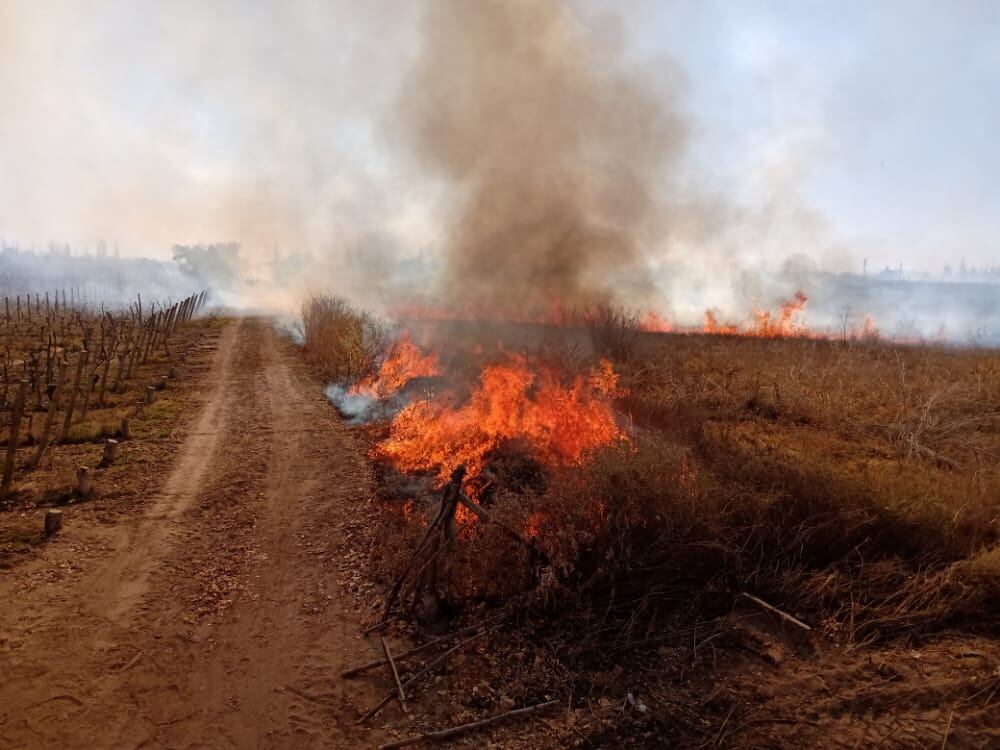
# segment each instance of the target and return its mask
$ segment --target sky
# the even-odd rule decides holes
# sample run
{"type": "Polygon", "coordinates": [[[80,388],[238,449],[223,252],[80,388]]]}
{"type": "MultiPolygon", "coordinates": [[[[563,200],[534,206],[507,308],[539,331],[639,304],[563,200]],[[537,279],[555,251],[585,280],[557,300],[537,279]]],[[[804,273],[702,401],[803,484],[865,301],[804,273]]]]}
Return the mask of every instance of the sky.
{"type": "Polygon", "coordinates": [[[728,186],[751,201],[756,177],[768,170],[783,170],[804,203],[823,216],[852,255],[883,264],[937,268],[962,256],[979,265],[999,261],[1000,147],[995,136],[1000,120],[1000,3],[965,0],[946,3],[912,0],[743,2],[712,0],[699,3],[649,3],[650,18],[633,27],[642,54],[672,53],[681,61],[689,80],[690,106],[701,137],[696,148],[703,168],[720,174],[728,186]]]}
{"type": "MultiPolygon", "coordinates": [[[[401,146],[395,107],[420,43],[420,3],[407,0],[340,1],[80,2],[73,0],[0,0],[0,234],[23,245],[67,241],[78,247],[117,241],[125,254],[168,258],[172,243],[238,240],[263,257],[275,252],[333,253],[373,234],[386,234],[404,254],[432,250],[438,241],[443,189],[401,146]]],[[[971,266],[1000,262],[1000,4],[994,1],[875,0],[838,2],[738,0],[567,0],[585,31],[614,36],[623,58],[662,87],[688,122],[685,153],[664,180],[680,181],[733,222],[707,239],[746,262],[777,266],[794,257],[830,271],[894,266],[935,271],[964,257],[971,266]]],[[[698,238],[688,240],[689,253],[702,253],[698,238]]]]}

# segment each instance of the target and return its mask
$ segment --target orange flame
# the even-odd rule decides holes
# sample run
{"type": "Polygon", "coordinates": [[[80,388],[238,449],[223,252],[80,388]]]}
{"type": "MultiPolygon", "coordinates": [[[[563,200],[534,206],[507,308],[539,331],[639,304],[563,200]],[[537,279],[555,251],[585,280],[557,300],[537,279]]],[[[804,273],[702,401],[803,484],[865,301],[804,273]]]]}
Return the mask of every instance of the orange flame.
{"type": "Polygon", "coordinates": [[[735,335],[741,332],[738,326],[734,325],[723,325],[719,324],[714,314],[711,310],[706,310],[704,317],[703,333],[713,335],[735,335]]]}
{"type": "Polygon", "coordinates": [[[483,369],[477,386],[464,404],[455,405],[449,397],[414,402],[397,414],[390,427],[390,436],[374,449],[375,457],[389,459],[403,472],[433,472],[444,482],[461,463],[467,465],[467,480],[474,480],[482,473],[487,455],[505,441],[515,440],[527,446],[538,460],[547,466],[566,466],[579,464],[589,452],[623,437],[607,397],[617,390],[617,376],[606,362],[588,377],[578,376],[565,387],[553,370],[541,366],[533,368],[524,356],[510,354],[505,361],[488,365],[483,369]]]}
{"type": "Polygon", "coordinates": [[[639,328],[645,332],[668,333],[672,331],[673,327],[669,320],[665,317],[656,312],[651,310],[643,314],[639,321],[639,328]]]}
{"type": "Polygon", "coordinates": [[[755,335],[768,338],[783,337],[808,334],[808,330],[805,326],[794,323],[795,316],[804,309],[808,298],[799,290],[794,296],[794,300],[782,303],[780,315],[776,321],[772,319],[771,313],[764,311],[756,311],[757,324],[755,335]]]}
{"type": "Polygon", "coordinates": [[[350,389],[350,393],[367,395],[373,398],[385,398],[398,391],[414,378],[434,376],[440,374],[438,358],[435,353],[424,354],[412,341],[408,333],[403,333],[390,349],[377,374],[371,375],[360,381],[350,389]]]}
{"type": "Polygon", "coordinates": [[[796,316],[804,309],[808,299],[803,292],[797,291],[791,301],[783,302],[779,313],[775,316],[770,311],[755,309],[753,315],[753,321],[749,328],[731,324],[719,324],[712,310],[705,311],[702,332],[706,334],[750,336],[764,338],[795,337],[821,337],[804,325],[796,322],[796,316]]]}
{"type": "MultiPolygon", "coordinates": [[[[781,303],[776,311],[754,309],[746,321],[720,323],[715,309],[705,310],[702,326],[691,326],[672,322],[669,317],[654,310],[640,311],[636,319],[638,329],[650,333],[662,333],[724,335],[763,338],[798,338],[818,340],[825,339],[880,340],[882,335],[871,319],[866,319],[863,325],[826,330],[812,328],[798,320],[809,299],[802,291],[797,291],[791,300],[781,303]]],[[[552,299],[549,304],[511,309],[494,307],[458,306],[438,306],[414,304],[397,306],[395,313],[398,317],[428,321],[469,320],[499,321],[556,326],[585,327],[589,325],[590,314],[599,309],[575,308],[563,305],[552,299]]],[[[903,343],[916,340],[897,337],[891,340],[903,343]]]]}

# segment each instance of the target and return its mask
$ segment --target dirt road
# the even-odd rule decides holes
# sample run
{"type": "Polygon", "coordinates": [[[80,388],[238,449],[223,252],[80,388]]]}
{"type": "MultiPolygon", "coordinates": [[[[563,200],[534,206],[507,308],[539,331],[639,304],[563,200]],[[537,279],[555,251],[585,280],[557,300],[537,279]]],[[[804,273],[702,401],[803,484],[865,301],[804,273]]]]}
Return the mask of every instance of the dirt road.
{"type": "Polygon", "coordinates": [[[208,377],[204,403],[171,472],[140,514],[103,525],[74,526],[71,509],[65,531],[47,545],[41,559],[0,574],[0,748],[129,748],[152,747],[328,748],[372,746],[375,735],[355,729],[354,718],[376,697],[366,684],[346,684],[337,676],[344,666],[369,659],[372,652],[357,636],[359,617],[337,586],[337,570],[342,558],[342,522],[369,490],[365,461],[289,348],[266,321],[236,321],[224,331],[208,377]]]}

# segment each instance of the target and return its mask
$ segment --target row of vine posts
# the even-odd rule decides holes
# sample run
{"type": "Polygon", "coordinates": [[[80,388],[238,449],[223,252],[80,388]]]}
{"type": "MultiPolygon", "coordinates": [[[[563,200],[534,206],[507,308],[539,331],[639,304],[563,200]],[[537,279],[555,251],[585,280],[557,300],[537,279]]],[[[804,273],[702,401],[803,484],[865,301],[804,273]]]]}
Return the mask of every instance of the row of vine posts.
{"type": "MultiPolygon", "coordinates": [[[[154,304],[144,310],[141,294],[134,303],[121,310],[91,309],[68,303],[63,290],[61,303],[58,291],[51,300],[49,294],[6,296],[0,317],[0,418],[8,429],[0,492],[0,501],[12,494],[17,450],[25,441],[35,448],[24,469],[36,469],[52,443],[67,440],[74,422],[86,421],[91,409],[104,408],[111,394],[126,394],[136,383],[138,368],[162,351],[168,362],[174,361],[171,345],[178,328],[192,320],[206,304],[207,292],[199,292],[173,304],[154,304]],[[40,430],[35,428],[36,416],[41,422],[40,430]]],[[[139,384],[139,403],[155,398],[155,385],[139,384]]]]}

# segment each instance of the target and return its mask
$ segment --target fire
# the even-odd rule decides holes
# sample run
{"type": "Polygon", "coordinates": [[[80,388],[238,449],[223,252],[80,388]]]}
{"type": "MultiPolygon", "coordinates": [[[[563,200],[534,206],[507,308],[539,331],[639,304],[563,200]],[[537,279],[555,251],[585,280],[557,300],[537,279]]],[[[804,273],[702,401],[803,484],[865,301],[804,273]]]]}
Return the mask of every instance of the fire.
{"type": "Polygon", "coordinates": [[[515,441],[528,447],[537,460],[546,466],[568,466],[580,464],[589,452],[623,438],[624,434],[617,424],[608,396],[617,391],[617,376],[607,362],[588,376],[577,376],[566,386],[551,368],[531,364],[526,356],[510,354],[505,360],[485,366],[473,391],[463,403],[456,403],[454,395],[414,402],[398,413],[391,424],[389,437],[375,448],[375,456],[392,461],[403,472],[432,472],[444,482],[461,463],[467,466],[467,480],[473,481],[480,476],[490,453],[507,441],[515,441]]]}
{"type": "Polygon", "coordinates": [[[797,315],[804,309],[808,299],[803,292],[797,291],[792,300],[782,303],[777,316],[766,310],[755,309],[751,323],[747,327],[731,324],[719,324],[713,311],[709,310],[705,312],[702,332],[706,334],[725,335],[736,335],[766,338],[799,337],[813,338],[821,336],[796,320],[797,315]]]}
{"type": "Polygon", "coordinates": [[[759,311],[755,312],[757,320],[756,335],[769,338],[808,334],[808,329],[801,325],[795,323],[795,316],[803,310],[808,299],[805,294],[800,291],[795,293],[794,300],[782,303],[780,314],[777,320],[773,319],[770,313],[766,311],[759,311]]]}
{"type": "Polygon", "coordinates": [[[403,333],[391,347],[377,374],[370,375],[351,388],[350,393],[366,395],[372,398],[384,398],[400,390],[411,380],[418,377],[428,377],[440,374],[438,358],[435,353],[424,354],[412,341],[408,333],[403,333]]]}
{"type": "Polygon", "coordinates": [[[641,316],[639,323],[640,329],[647,332],[666,333],[673,331],[673,326],[667,318],[654,311],[648,311],[641,316]]]}
{"type": "MultiPolygon", "coordinates": [[[[775,310],[754,308],[745,320],[721,322],[715,309],[706,309],[701,326],[682,324],[655,310],[638,311],[633,318],[639,331],[657,333],[723,335],[773,339],[790,338],[821,340],[847,339],[872,341],[882,339],[882,334],[869,317],[865,319],[863,325],[842,326],[826,330],[810,327],[801,319],[809,299],[803,291],[796,291],[791,299],[780,303],[775,310]]],[[[431,321],[466,320],[477,321],[499,321],[562,327],[588,327],[596,317],[602,308],[572,308],[553,301],[548,305],[537,305],[518,309],[430,306],[411,305],[397,308],[395,312],[403,318],[431,321]]],[[[908,339],[893,337],[893,341],[906,343],[908,339]]]]}
{"type": "Polygon", "coordinates": [[[703,333],[711,335],[736,335],[740,333],[739,327],[734,325],[720,325],[717,320],[714,314],[711,310],[706,310],[704,317],[703,333]]]}
{"type": "Polygon", "coordinates": [[[619,375],[614,370],[613,364],[609,360],[602,358],[599,363],[598,367],[592,370],[589,376],[588,381],[594,392],[601,394],[610,399],[625,395],[625,393],[619,386],[619,375]]]}

